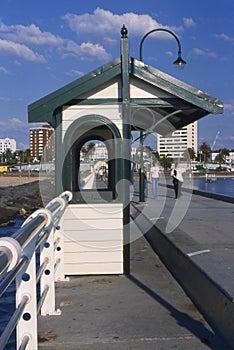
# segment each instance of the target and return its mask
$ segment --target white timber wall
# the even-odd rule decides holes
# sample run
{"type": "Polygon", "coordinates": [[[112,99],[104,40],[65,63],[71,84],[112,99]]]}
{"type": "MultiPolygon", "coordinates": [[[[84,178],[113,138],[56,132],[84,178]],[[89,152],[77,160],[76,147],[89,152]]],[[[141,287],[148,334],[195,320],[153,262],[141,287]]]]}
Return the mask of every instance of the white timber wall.
{"type": "MultiPolygon", "coordinates": [[[[62,227],[65,237],[64,255],[65,253],[65,275],[72,275],[103,274],[122,274],[124,262],[123,259],[123,204],[110,203],[102,204],[70,204],[66,210],[62,220],[62,227]]],[[[65,107],[63,111],[62,120],[62,141],[63,141],[67,130],[77,119],[91,115],[99,115],[107,118],[116,125],[122,135],[123,124],[122,115],[122,103],[110,105],[77,105],[65,107]]],[[[117,78],[77,98],[90,99],[121,98],[121,86],[120,79],[117,78]]],[[[159,89],[156,89],[149,84],[145,84],[138,79],[131,79],[130,86],[130,93],[132,98],[140,98],[161,97],[166,94],[159,89]]]]}
{"type": "MultiPolygon", "coordinates": [[[[64,109],[63,113],[62,124],[62,139],[64,139],[64,136],[67,130],[71,124],[80,118],[91,115],[100,115],[100,116],[108,118],[111,122],[115,124],[119,130],[121,135],[122,135],[122,106],[118,104],[116,105],[109,105],[91,106],[87,105],[77,106],[70,106],[65,109],[64,109]]],[[[88,123],[87,126],[88,128],[88,123]]]]}
{"type": "Polygon", "coordinates": [[[123,205],[119,203],[108,203],[106,204],[70,204],[67,208],[62,219],[61,226],[64,233],[65,275],[71,275],[106,274],[123,274],[123,205]]]}

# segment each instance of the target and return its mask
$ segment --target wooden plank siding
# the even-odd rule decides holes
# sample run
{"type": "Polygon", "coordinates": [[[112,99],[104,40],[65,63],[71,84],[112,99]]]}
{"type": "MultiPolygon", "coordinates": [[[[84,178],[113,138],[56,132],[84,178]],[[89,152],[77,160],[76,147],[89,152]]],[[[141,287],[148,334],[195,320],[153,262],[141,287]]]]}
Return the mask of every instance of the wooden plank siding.
{"type": "Polygon", "coordinates": [[[99,115],[108,119],[113,123],[116,125],[120,132],[121,134],[122,132],[122,108],[121,104],[117,104],[113,105],[98,105],[100,106],[92,105],[80,105],[66,107],[63,112],[62,135],[63,139],[66,132],[72,123],[79,119],[83,117],[87,117],[91,115],[99,115]]]}
{"type": "Polygon", "coordinates": [[[70,204],[66,210],[62,219],[61,226],[64,233],[64,249],[65,271],[66,275],[108,274],[123,274],[123,205],[119,203],[96,204],[70,204]]]}

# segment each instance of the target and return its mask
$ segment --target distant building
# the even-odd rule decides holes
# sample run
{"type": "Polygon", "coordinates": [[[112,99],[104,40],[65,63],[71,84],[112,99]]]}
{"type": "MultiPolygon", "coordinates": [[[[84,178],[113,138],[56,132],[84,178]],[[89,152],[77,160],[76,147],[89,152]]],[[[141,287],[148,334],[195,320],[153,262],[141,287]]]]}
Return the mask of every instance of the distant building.
{"type": "Polygon", "coordinates": [[[164,137],[158,134],[157,149],[158,153],[162,156],[171,156],[174,160],[182,158],[184,153],[188,148],[193,148],[197,155],[198,148],[198,144],[197,139],[198,139],[197,130],[197,122],[194,122],[181,129],[174,131],[170,136],[164,137]]]}
{"type": "Polygon", "coordinates": [[[12,153],[16,151],[16,140],[14,139],[7,138],[3,139],[0,139],[0,154],[2,154],[8,149],[10,149],[12,153]]]}
{"type": "Polygon", "coordinates": [[[39,160],[42,156],[44,159],[44,161],[50,161],[55,158],[54,157],[55,153],[54,136],[54,129],[48,125],[44,125],[41,127],[35,128],[31,128],[30,131],[30,155],[33,160],[39,160]]]}
{"type": "MultiPolygon", "coordinates": [[[[228,156],[226,158],[226,163],[232,165],[234,165],[234,152],[232,151],[230,151],[228,156]]],[[[211,154],[211,158],[212,162],[216,162],[215,161],[216,156],[220,153],[217,151],[213,151],[211,154]]]]}
{"type": "Polygon", "coordinates": [[[100,144],[96,143],[95,146],[94,154],[93,155],[93,159],[99,160],[103,160],[108,159],[108,152],[106,147],[104,143],[100,144]]]}

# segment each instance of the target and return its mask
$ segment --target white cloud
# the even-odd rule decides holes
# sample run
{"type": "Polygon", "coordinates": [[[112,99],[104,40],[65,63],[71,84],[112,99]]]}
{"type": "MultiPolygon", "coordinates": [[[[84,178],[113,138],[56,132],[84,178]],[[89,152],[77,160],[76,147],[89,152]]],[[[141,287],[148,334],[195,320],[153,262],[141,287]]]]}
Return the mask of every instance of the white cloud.
{"type": "Polygon", "coordinates": [[[234,37],[231,37],[223,33],[221,34],[215,34],[214,37],[218,39],[222,39],[226,41],[234,42],[234,37]]]}
{"type": "Polygon", "coordinates": [[[230,104],[224,104],[224,110],[226,110],[230,111],[233,116],[234,114],[234,104],[228,103],[230,104]]]}
{"type": "Polygon", "coordinates": [[[8,74],[9,73],[7,69],[6,69],[2,66],[0,66],[0,73],[8,74]]]}
{"type": "Polygon", "coordinates": [[[3,23],[0,23],[0,37],[5,39],[8,40],[20,43],[24,43],[38,45],[44,45],[57,46],[63,44],[63,39],[58,36],[56,36],[49,32],[42,32],[39,27],[35,26],[37,25],[32,24],[28,26],[20,25],[14,25],[8,26],[3,23]]]}
{"type": "MultiPolygon", "coordinates": [[[[97,8],[92,14],[86,13],[82,15],[78,15],[70,13],[68,13],[62,18],[69,23],[68,24],[71,29],[76,32],[77,36],[79,37],[84,34],[93,37],[100,37],[101,36],[103,40],[107,41],[111,37],[113,41],[113,37],[120,36],[120,31],[124,23],[127,28],[130,36],[137,36],[142,35],[151,30],[155,28],[162,27],[173,30],[180,31],[183,29],[179,28],[170,27],[163,25],[159,23],[149,15],[145,14],[140,15],[132,12],[122,14],[122,15],[115,14],[109,11],[99,8],[97,8]]],[[[170,36],[165,36],[165,33],[159,31],[157,37],[162,37],[170,39],[170,36]]]]}
{"type": "Polygon", "coordinates": [[[195,27],[196,25],[196,24],[192,18],[183,18],[183,20],[185,27],[195,27]]]}
{"type": "Polygon", "coordinates": [[[0,126],[4,128],[4,133],[8,133],[10,132],[23,130],[23,131],[28,129],[29,128],[29,124],[25,122],[24,123],[21,119],[14,117],[7,120],[3,120],[0,122],[0,126]]]}
{"type": "Polygon", "coordinates": [[[170,57],[174,57],[176,55],[171,51],[166,51],[165,54],[170,57]]]}
{"type": "Polygon", "coordinates": [[[44,46],[48,46],[52,48],[56,48],[62,55],[64,57],[73,55],[82,60],[87,59],[91,60],[96,59],[101,61],[110,59],[110,55],[106,51],[102,45],[96,43],[84,42],[79,45],[73,41],[68,39],[64,39],[49,32],[42,31],[39,27],[33,24],[28,26],[20,25],[14,25],[8,26],[1,22],[0,23],[0,53],[3,51],[12,54],[29,61],[46,62],[45,56],[35,52],[28,46],[37,45],[42,47],[44,46]]]}
{"type": "Polygon", "coordinates": [[[74,70],[70,70],[72,71],[66,72],[67,77],[68,76],[73,77],[80,77],[84,75],[84,73],[80,71],[74,70]]]}
{"type": "Polygon", "coordinates": [[[22,44],[16,43],[12,41],[4,40],[0,39],[0,53],[3,52],[9,53],[28,61],[40,62],[42,63],[46,62],[45,58],[41,55],[37,53],[34,53],[31,49],[26,46],[22,44]]]}
{"type": "Polygon", "coordinates": [[[80,45],[77,44],[73,41],[69,40],[67,43],[66,47],[66,51],[71,54],[82,60],[89,58],[90,59],[94,59],[94,58],[101,61],[110,59],[110,56],[106,51],[103,46],[102,46],[98,44],[94,44],[90,42],[84,42],[80,45]]]}
{"type": "Polygon", "coordinates": [[[194,48],[192,51],[193,54],[199,56],[203,56],[216,57],[216,53],[210,50],[211,49],[206,49],[194,48]]]}

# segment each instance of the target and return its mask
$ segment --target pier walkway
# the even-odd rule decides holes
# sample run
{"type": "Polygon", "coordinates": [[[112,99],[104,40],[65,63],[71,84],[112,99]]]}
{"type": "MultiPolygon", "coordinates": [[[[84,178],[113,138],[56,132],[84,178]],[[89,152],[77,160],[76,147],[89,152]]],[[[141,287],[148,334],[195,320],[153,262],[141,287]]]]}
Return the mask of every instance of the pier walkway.
{"type": "MultiPolygon", "coordinates": [[[[130,252],[131,260],[131,272],[129,276],[85,276],[71,277],[69,282],[58,282],[56,290],[56,305],[63,311],[61,316],[44,316],[39,318],[39,350],[58,350],[62,349],[81,350],[156,350],[182,349],[200,350],[204,349],[229,350],[228,346],[215,334],[176,281],[167,270],[140,231],[138,226],[134,222],[131,227],[131,234],[132,240],[130,252]]],[[[177,201],[177,213],[184,217],[179,226],[180,230],[175,230],[167,234],[205,270],[222,285],[230,294],[234,294],[233,281],[234,268],[233,257],[234,242],[233,235],[233,218],[234,208],[233,204],[193,195],[184,215],[184,202],[188,200],[185,195],[177,201]]],[[[175,203],[172,190],[159,187],[159,195],[157,199],[151,198],[150,191],[145,206],[137,202],[137,198],[132,198],[135,206],[132,210],[132,216],[136,218],[138,211],[143,211],[145,216],[156,225],[170,216],[175,208],[175,203]]]]}

